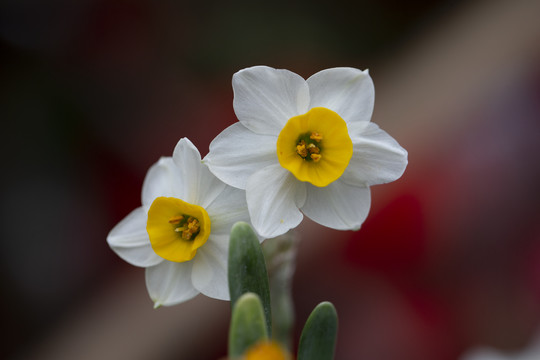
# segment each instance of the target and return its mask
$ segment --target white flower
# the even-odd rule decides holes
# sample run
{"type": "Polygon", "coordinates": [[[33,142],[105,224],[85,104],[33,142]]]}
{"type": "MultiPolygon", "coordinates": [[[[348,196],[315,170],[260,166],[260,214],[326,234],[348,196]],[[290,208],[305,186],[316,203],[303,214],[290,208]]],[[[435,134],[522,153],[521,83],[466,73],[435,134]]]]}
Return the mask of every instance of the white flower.
{"type": "Polygon", "coordinates": [[[188,300],[201,293],[213,298],[229,300],[227,273],[228,246],[231,227],[236,221],[249,221],[244,191],[226,185],[209,172],[206,166],[202,164],[199,152],[189,140],[184,138],[179,141],[174,150],[172,157],[163,157],[149,169],[144,182],[142,192],[142,206],[133,211],[111,230],[107,238],[108,244],[121,258],[133,265],[146,268],[146,283],[149,294],[156,306],[176,304],[188,300]]]}
{"type": "Polygon", "coordinates": [[[540,331],[538,331],[526,347],[520,350],[508,352],[510,351],[505,352],[483,346],[470,349],[462,355],[461,360],[536,360],[540,359],[540,331]]]}
{"type": "Polygon", "coordinates": [[[366,218],[370,207],[370,186],[395,180],[401,176],[407,164],[407,153],[393,138],[370,121],[374,103],[374,87],[368,72],[350,68],[334,68],[321,71],[306,80],[291,71],[259,66],[238,71],[233,77],[234,109],[239,121],[226,129],[214,139],[204,160],[214,174],[227,184],[246,191],[248,208],[254,228],[264,237],[275,237],[300,224],[304,214],[320,224],[337,229],[358,229],[366,218]]]}

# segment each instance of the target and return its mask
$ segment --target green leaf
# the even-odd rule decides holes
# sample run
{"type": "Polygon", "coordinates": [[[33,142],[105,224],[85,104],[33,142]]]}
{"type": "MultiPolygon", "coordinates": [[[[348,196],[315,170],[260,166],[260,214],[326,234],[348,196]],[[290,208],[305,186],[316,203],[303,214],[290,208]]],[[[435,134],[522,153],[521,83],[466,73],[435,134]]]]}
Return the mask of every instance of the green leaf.
{"type": "Polygon", "coordinates": [[[255,293],[246,293],[237,300],[233,308],[229,334],[229,358],[239,357],[245,353],[247,349],[259,342],[268,339],[268,334],[263,309],[260,298],[255,293]]]}
{"type": "Polygon", "coordinates": [[[294,306],[292,296],[292,279],[294,274],[297,245],[297,240],[295,235],[291,232],[283,235],[263,241],[262,248],[267,266],[269,280],[272,311],[272,338],[290,351],[293,347],[294,314],[294,306]]]}
{"type": "Polygon", "coordinates": [[[298,360],[332,360],[334,356],[335,346],[337,334],[337,313],[334,306],[329,302],[322,302],[314,309],[306,322],[300,338],[298,353],[298,360]]]}
{"type": "Polygon", "coordinates": [[[255,233],[249,224],[242,222],[238,222],[232,227],[230,240],[229,251],[228,277],[231,305],[233,308],[237,300],[245,293],[250,292],[257,294],[261,300],[264,312],[268,334],[271,334],[271,309],[269,283],[266,265],[262,250],[257,237],[255,233]]]}

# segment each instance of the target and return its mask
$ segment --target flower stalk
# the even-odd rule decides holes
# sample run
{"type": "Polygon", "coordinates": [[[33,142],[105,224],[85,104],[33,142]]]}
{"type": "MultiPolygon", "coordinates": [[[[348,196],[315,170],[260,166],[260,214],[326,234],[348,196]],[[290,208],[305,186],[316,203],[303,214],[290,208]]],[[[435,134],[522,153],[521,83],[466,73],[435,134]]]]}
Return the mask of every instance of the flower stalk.
{"type": "Polygon", "coordinates": [[[274,340],[278,342],[287,349],[292,350],[292,333],[294,325],[295,316],[292,295],[292,281],[295,268],[295,264],[297,248],[297,238],[294,233],[290,232],[272,239],[266,240],[262,245],[262,247],[268,269],[272,311],[272,332],[274,340]]]}

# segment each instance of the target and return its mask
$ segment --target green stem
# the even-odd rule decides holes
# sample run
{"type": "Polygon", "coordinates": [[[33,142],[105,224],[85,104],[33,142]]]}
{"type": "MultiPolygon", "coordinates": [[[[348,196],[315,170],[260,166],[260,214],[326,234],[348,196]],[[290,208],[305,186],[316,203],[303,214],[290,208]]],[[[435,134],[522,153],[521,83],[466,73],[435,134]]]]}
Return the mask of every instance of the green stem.
{"type": "Polygon", "coordinates": [[[295,268],[296,250],[296,236],[290,232],[281,236],[271,239],[265,240],[262,247],[266,262],[268,272],[270,289],[272,316],[272,333],[273,339],[277,341],[290,351],[292,348],[292,335],[295,317],[292,296],[292,280],[295,268]]]}

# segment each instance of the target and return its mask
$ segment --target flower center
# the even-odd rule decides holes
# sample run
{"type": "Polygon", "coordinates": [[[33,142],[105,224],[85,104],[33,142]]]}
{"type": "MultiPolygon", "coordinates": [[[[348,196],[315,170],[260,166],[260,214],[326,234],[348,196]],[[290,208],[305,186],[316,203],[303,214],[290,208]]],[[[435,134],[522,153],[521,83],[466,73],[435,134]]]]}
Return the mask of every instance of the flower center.
{"type": "Polygon", "coordinates": [[[293,117],[288,121],[279,134],[276,146],[278,158],[281,166],[293,173],[298,180],[308,182],[319,187],[327,186],[341,176],[347,167],[352,156],[353,149],[352,142],[349,135],[346,122],[335,112],[326,108],[318,107],[310,110],[304,114],[293,117]]]}
{"type": "Polygon", "coordinates": [[[199,206],[187,203],[180,199],[169,197],[158,197],[153,201],[148,212],[147,229],[152,247],[156,254],[167,260],[177,262],[189,261],[195,256],[197,249],[201,247],[207,240],[210,234],[210,220],[206,210],[199,206]]]}
{"type": "Polygon", "coordinates": [[[200,224],[198,219],[188,215],[184,214],[182,215],[172,216],[168,222],[174,225],[174,231],[182,234],[181,235],[182,239],[186,240],[190,240],[195,238],[198,234],[200,229],[200,224]]]}
{"type": "Polygon", "coordinates": [[[316,132],[302,134],[299,138],[298,142],[296,146],[296,152],[299,156],[305,160],[319,162],[322,156],[320,153],[321,151],[319,143],[320,143],[322,139],[322,135],[316,132]]]}

